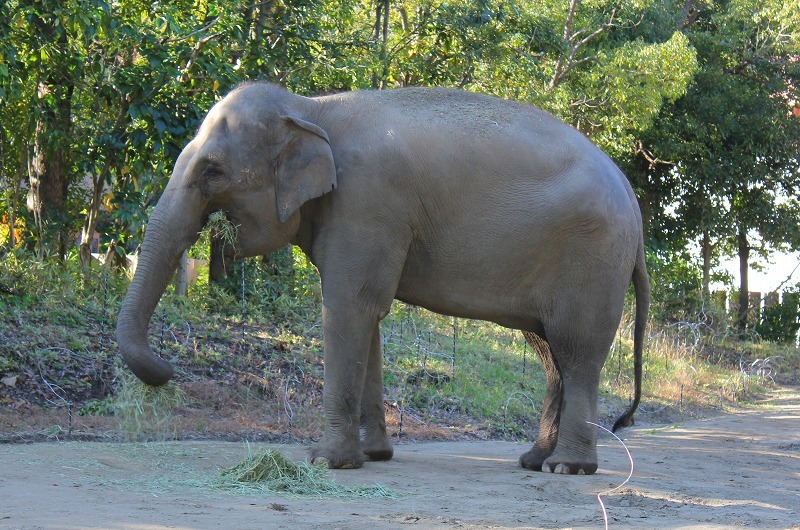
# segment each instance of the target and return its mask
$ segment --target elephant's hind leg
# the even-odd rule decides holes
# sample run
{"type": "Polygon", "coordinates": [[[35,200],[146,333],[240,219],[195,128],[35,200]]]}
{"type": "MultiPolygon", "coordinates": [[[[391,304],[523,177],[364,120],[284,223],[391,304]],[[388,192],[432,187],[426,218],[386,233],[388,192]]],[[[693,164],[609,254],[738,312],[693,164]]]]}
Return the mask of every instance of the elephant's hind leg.
{"type": "Polygon", "coordinates": [[[555,450],[542,462],[542,471],[563,474],[594,474],[598,467],[596,445],[597,430],[592,423],[596,423],[597,397],[599,371],[587,366],[581,373],[563,373],[564,398],[559,427],[558,438],[555,450]]]}
{"type": "Polygon", "coordinates": [[[535,333],[523,331],[524,338],[536,352],[544,367],[546,375],[546,393],[540,423],[540,428],[534,446],[520,457],[519,462],[522,467],[540,471],[544,462],[555,450],[557,442],[561,408],[563,396],[563,384],[558,365],[551,352],[549,344],[545,340],[535,333]]]}
{"type": "Polygon", "coordinates": [[[367,458],[374,461],[389,460],[393,457],[393,448],[386,430],[383,381],[382,354],[379,328],[376,324],[371,341],[369,357],[364,388],[361,399],[361,428],[362,432],[361,447],[367,458]]]}
{"type": "Polygon", "coordinates": [[[554,326],[546,331],[549,344],[562,379],[563,397],[558,425],[558,435],[555,449],[542,463],[542,471],[566,474],[594,474],[598,468],[596,444],[597,436],[597,408],[600,373],[614,337],[615,327],[610,323],[618,321],[616,307],[608,311],[599,311],[595,317],[587,316],[577,305],[578,309],[565,320],[568,324],[560,327],[554,326]],[[575,326],[574,322],[585,322],[583,326],[575,326]]]}

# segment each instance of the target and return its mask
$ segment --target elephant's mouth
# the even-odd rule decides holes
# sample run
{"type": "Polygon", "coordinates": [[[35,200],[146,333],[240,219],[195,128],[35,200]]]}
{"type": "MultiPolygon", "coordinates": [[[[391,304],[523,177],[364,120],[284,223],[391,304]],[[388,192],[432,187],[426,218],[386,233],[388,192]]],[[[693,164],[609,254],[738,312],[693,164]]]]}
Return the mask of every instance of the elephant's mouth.
{"type": "Polygon", "coordinates": [[[239,237],[238,230],[240,225],[236,223],[234,217],[228,212],[220,210],[209,213],[203,224],[205,230],[209,231],[211,237],[221,242],[223,247],[223,253],[228,257],[236,257],[239,253],[239,237]]]}

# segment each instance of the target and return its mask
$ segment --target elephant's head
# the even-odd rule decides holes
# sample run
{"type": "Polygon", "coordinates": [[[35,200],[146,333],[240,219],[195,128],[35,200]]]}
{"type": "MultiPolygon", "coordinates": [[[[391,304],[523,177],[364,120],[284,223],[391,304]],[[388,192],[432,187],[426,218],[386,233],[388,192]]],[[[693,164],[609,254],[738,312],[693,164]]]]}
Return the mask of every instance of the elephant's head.
{"type": "Polygon", "coordinates": [[[222,210],[238,228],[237,254],[242,257],[267,254],[290,241],[300,226],[300,205],[332,190],[336,185],[336,174],[328,137],[324,130],[304,119],[305,111],[313,107],[314,102],[265,83],[240,87],[213,107],[203,122],[196,136],[185,148],[177,160],[172,176],[149,221],[134,277],[119,314],[117,329],[117,341],[125,362],[143,382],[153,385],[165,384],[173,374],[172,365],[152,353],[147,342],[147,329],[151,316],[177,265],[180,255],[198,239],[199,233],[211,212],[222,210]]]}

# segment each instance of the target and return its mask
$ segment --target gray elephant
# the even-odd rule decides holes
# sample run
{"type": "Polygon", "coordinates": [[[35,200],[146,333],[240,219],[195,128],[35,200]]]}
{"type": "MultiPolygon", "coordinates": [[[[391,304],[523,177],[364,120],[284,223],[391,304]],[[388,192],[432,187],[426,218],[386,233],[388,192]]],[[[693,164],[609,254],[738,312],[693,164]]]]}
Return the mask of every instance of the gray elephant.
{"type": "Polygon", "coordinates": [[[174,375],[170,364],[152,353],[147,341],[147,325],[182,252],[196,241],[209,213],[222,209],[239,228],[239,256],[265,255],[288,243],[298,244],[320,271],[323,297],[325,433],[309,453],[312,460],[326,461],[331,468],[359,468],[366,459],[389,460],[394,452],[386,431],[379,326],[395,298],[443,314],[490,321],[522,331],[545,364],[547,386],[540,431],[533,448],[520,457],[522,467],[559,473],[590,474],[597,470],[596,422],[599,378],[622,315],[626,290],[632,280],[635,290],[635,399],[616,426],[630,424],[640,396],[642,347],[649,303],[649,282],[644,258],[641,213],[629,182],[611,160],[580,133],[535,107],[459,90],[414,88],[380,91],[357,91],[314,98],[296,96],[277,86],[258,82],[238,87],[211,109],[196,135],[179,156],[171,178],[150,219],[134,278],[119,314],[116,338],[125,361],[142,382],[161,386],[174,375]]]}

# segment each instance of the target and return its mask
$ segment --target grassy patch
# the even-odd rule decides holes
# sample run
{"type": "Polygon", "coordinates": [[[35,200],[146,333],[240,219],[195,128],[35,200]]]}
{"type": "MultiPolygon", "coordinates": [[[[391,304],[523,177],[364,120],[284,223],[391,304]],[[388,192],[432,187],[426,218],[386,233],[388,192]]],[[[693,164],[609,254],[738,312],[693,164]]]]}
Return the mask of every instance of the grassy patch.
{"type": "MultiPolygon", "coordinates": [[[[645,347],[643,392],[646,403],[643,407],[644,411],[667,407],[683,412],[701,412],[708,409],[724,409],[727,405],[749,403],[777,383],[796,384],[800,362],[800,350],[795,346],[764,341],[754,334],[745,340],[723,327],[715,328],[702,325],[698,323],[686,322],[650,327],[645,347]]],[[[602,387],[608,393],[620,395],[632,395],[632,321],[626,318],[620,328],[618,338],[604,367],[602,387]]]]}
{"type": "MultiPolygon", "coordinates": [[[[116,316],[129,281],[126,276],[97,266],[84,278],[74,257],[59,266],[12,252],[0,264],[0,282],[17,294],[0,294],[0,405],[15,409],[26,403],[64,407],[88,415],[115,414],[128,438],[171,438],[170,411],[191,401],[186,396],[162,394],[190,383],[210,382],[210,393],[217,384],[234,396],[239,390],[262,401],[282,419],[268,422],[247,418],[247,428],[310,437],[322,427],[322,344],[319,281],[313,266],[296,247],[290,253],[283,249],[267,263],[259,259],[247,260],[238,278],[238,290],[223,290],[202,281],[190,289],[188,298],[175,296],[171,289],[164,295],[150,323],[150,344],[156,354],[170,361],[176,368],[177,383],[151,394],[130,376],[117,357],[114,330],[116,316]]],[[[546,382],[540,363],[520,333],[488,323],[445,317],[397,302],[381,326],[384,354],[384,381],[391,428],[407,434],[412,423],[440,428],[436,437],[458,428],[485,436],[531,438],[536,432],[546,382]]],[[[646,347],[643,416],[670,421],[671,417],[645,416],[660,410],[690,413],[751,401],[774,383],[797,383],[800,366],[798,348],[730,335],[686,322],[649,329],[646,347]]],[[[625,318],[602,373],[600,422],[605,425],[624,409],[632,392],[632,323],[625,318]]],[[[218,408],[210,399],[202,405],[212,414],[218,408]]]]}
{"type": "Polygon", "coordinates": [[[484,428],[500,435],[531,436],[538,413],[536,405],[542,402],[544,391],[544,374],[533,352],[526,344],[521,334],[489,323],[446,317],[396,302],[393,312],[382,324],[385,358],[385,380],[386,392],[390,399],[430,421],[453,420],[461,416],[482,423],[484,428]]]}

